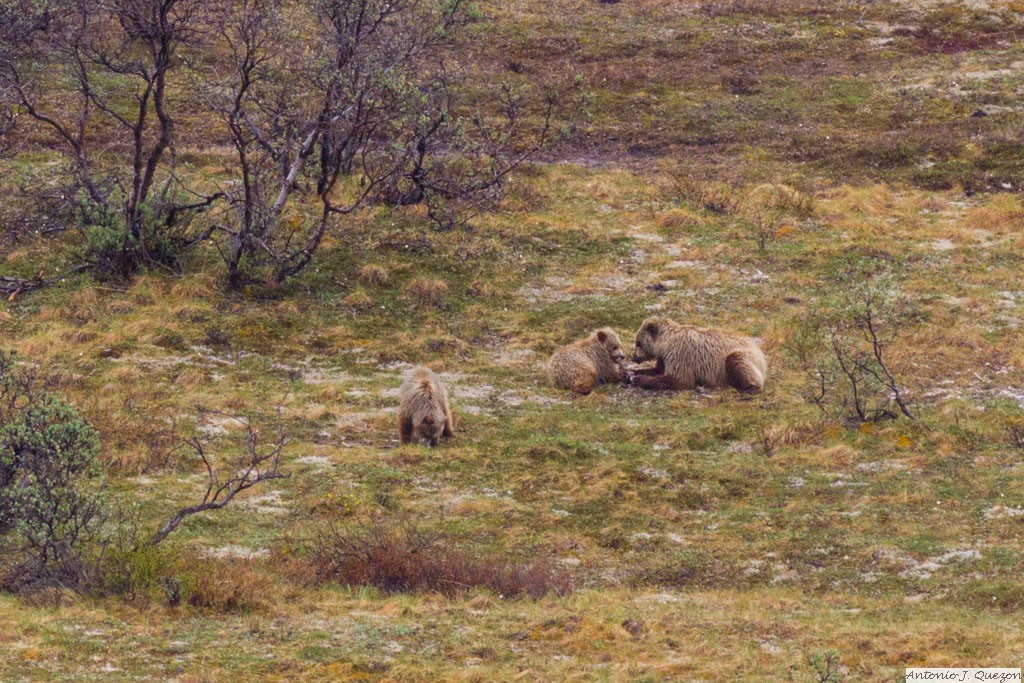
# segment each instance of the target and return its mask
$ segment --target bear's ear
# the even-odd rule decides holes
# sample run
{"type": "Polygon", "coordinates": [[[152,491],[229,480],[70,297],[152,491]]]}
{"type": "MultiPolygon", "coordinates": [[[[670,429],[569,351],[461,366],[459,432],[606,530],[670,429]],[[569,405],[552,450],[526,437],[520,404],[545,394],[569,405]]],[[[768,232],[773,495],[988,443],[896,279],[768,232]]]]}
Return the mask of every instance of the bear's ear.
{"type": "Polygon", "coordinates": [[[657,322],[653,320],[649,320],[644,324],[643,328],[644,332],[645,332],[653,338],[657,336],[659,330],[657,322]]]}
{"type": "Polygon", "coordinates": [[[606,332],[603,330],[598,330],[596,336],[599,343],[605,343],[608,337],[606,332]]]}

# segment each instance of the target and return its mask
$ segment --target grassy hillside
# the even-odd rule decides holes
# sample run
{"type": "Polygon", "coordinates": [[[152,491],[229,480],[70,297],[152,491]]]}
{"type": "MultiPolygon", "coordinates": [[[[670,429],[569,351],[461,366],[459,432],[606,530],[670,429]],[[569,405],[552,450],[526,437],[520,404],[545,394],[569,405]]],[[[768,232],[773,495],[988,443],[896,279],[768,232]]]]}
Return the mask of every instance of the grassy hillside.
{"type": "MultiPolygon", "coordinates": [[[[704,2],[542,2],[480,3],[487,20],[474,26],[463,57],[479,74],[582,74],[592,94],[583,134],[560,142],[517,176],[501,207],[466,230],[434,232],[418,209],[377,210],[332,236],[314,267],[279,289],[226,293],[216,253],[198,251],[180,278],[149,272],[122,286],[81,276],[5,303],[0,311],[2,343],[56,375],[60,391],[101,431],[108,486],[149,530],[202,495],[206,476],[197,460],[174,448],[167,432],[203,429],[225,458],[238,426],[222,418],[196,426],[196,406],[285,426],[287,478],[262,484],[220,511],[190,518],[165,544],[170,576],[184,576],[197,600],[178,605],[172,584],[134,597],[0,596],[0,678],[7,680],[325,680],[629,681],[710,680],[896,680],[907,666],[1018,666],[1023,659],[1024,453],[1020,437],[1024,402],[1024,218],[1019,81],[1024,69],[1020,2],[920,3],[704,2]],[[542,364],[555,348],[607,323],[627,341],[651,313],[757,336],[770,359],[767,391],[753,398],[726,391],[655,394],[613,385],[580,399],[547,386],[542,364]],[[850,289],[851,262],[890,269],[916,310],[888,356],[919,417],[853,425],[821,418],[793,347],[800,320],[850,289]],[[480,589],[449,598],[429,592],[396,595],[312,579],[305,555],[325,525],[357,529],[371,513],[446,535],[466,555],[546,562],[572,579],[573,591],[532,600],[480,589]],[[394,422],[400,374],[414,363],[432,364],[449,386],[458,418],[456,439],[436,450],[398,446],[394,422]],[[769,226],[758,207],[784,204],[769,226]]],[[[5,272],[27,275],[71,261],[75,237],[19,235],[12,217],[0,253],[5,272]]],[[[42,146],[11,161],[8,191],[52,163],[42,146]]],[[[222,148],[212,147],[194,172],[215,173],[222,148]]]]}

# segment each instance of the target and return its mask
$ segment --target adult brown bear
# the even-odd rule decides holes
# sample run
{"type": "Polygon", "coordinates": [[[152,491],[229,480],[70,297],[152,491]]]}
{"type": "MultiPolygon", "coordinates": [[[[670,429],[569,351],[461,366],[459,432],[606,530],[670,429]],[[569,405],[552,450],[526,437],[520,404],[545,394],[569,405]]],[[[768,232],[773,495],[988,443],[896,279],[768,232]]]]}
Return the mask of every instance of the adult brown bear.
{"type": "Polygon", "coordinates": [[[767,374],[767,364],[763,353],[753,338],[710,329],[682,325],[673,321],[652,316],[642,324],[636,336],[633,361],[638,363],[653,359],[657,362],[655,368],[636,372],[631,378],[633,384],[644,389],[657,390],[679,390],[700,387],[714,388],[730,386],[742,392],[756,393],[762,390],[767,374]]]}

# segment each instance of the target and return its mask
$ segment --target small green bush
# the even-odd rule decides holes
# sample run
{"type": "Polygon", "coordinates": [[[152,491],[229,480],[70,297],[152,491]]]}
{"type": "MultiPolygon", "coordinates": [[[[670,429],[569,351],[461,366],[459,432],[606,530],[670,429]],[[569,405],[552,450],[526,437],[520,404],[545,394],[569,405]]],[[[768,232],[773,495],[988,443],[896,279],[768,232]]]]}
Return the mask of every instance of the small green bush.
{"type": "Polygon", "coordinates": [[[93,585],[93,592],[104,595],[118,595],[130,599],[158,599],[163,595],[165,588],[164,584],[171,573],[171,558],[159,547],[144,543],[137,543],[135,538],[129,538],[127,542],[114,542],[109,545],[96,564],[97,578],[93,585]]]}
{"type": "Polygon", "coordinates": [[[99,485],[98,438],[96,430],[62,399],[46,390],[43,381],[33,369],[16,367],[12,354],[0,353],[0,549],[4,564],[0,568],[0,584],[12,589],[36,582],[67,584],[77,582],[83,570],[82,544],[97,533],[102,521],[105,502],[99,485]]]}
{"type": "Polygon", "coordinates": [[[148,206],[144,208],[139,235],[131,235],[126,229],[124,217],[117,213],[91,208],[83,208],[83,215],[85,244],[81,256],[85,262],[91,265],[94,276],[101,280],[124,280],[148,267],[177,271],[180,264],[180,256],[190,245],[191,241],[178,229],[166,227],[166,211],[148,206]]]}

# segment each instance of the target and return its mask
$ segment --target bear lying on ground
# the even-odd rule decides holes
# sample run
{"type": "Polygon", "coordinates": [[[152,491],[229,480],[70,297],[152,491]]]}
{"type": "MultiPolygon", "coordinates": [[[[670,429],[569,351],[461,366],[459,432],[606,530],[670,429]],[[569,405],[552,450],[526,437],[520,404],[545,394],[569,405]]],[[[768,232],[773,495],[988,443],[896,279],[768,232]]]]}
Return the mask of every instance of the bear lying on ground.
{"type": "Polygon", "coordinates": [[[441,439],[454,436],[452,415],[449,405],[447,391],[439,377],[428,368],[420,366],[412,369],[406,374],[399,391],[400,404],[398,414],[398,426],[400,443],[404,445],[413,441],[433,447],[437,446],[441,439]]]}
{"type": "Polygon", "coordinates": [[[684,390],[698,387],[715,388],[731,386],[742,392],[756,393],[762,390],[768,372],[764,355],[753,338],[715,330],[683,325],[670,320],[652,317],[642,324],[636,336],[633,361],[637,363],[652,359],[656,361],[656,368],[636,372],[630,379],[638,387],[653,390],[684,390]]]}
{"type": "Polygon", "coordinates": [[[583,395],[589,394],[598,384],[623,382],[625,375],[619,364],[626,358],[618,335],[610,328],[602,328],[595,331],[588,337],[556,350],[548,362],[547,371],[551,383],[557,388],[568,389],[583,395]]]}

